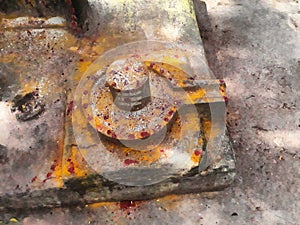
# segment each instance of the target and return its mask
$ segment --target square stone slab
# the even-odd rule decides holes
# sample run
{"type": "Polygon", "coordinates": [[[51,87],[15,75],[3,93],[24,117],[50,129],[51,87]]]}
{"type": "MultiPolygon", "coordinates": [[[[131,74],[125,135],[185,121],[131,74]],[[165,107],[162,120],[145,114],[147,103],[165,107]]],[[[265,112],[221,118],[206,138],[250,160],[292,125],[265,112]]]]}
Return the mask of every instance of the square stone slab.
{"type": "Polygon", "coordinates": [[[192,73],[198,74],[197,80],[214,80],[213,75],[208,68],[201,39],[199,33],[192,1],[158,1],[154,2],[105,0],[95,1],[82,1],[82,8],[70,5],[70,12],[74,11],[78,18],[66,20],[61,17],[32,17],[15,13],[1,17],[0,42],[0,111],[1,115],[0,156],[1,169],[0,174],[2,181],[0,188],[1,209],[20,208],[51,207],[107,201],[136,200],[149,199],[171,194],[178,194],[222,190],[233,181],[235,173],[235,162],[232,147],[225,126],[225,103],[223,99],[213,103],[200,104],[199,113],[206,123],[215,118],[215,122],[203,135],[208,141],[203,147],[203,153],[199,164],[183,175],[171,177],[159,183],[146,186],[128,186],[115,183],[104,178],[89,167],[79,149],[74,137],[72,126],[72,115],[74,104],[74,92],[80,81],[92,63],[106,51],[130,42],[144,40],[151,40],[172,42],[189,52],[187,59],[192,73]],[[76,20],[81,27],[83,35],[78,35],[79,31],[72,26],[76,20]]]}

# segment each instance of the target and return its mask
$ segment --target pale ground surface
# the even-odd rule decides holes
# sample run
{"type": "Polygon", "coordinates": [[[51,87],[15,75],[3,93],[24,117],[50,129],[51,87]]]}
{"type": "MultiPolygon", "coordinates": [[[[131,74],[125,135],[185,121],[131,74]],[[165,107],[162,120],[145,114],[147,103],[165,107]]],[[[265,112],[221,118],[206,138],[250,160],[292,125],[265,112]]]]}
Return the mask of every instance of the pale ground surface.
{"type": "Polygon", "coordinates": [[[224,78],[227,84],[229,100],[228,111],[228,128],[234,144],[237,160],[237,175],[235,183],[225,191],[216,194],[192,195],[168,198],[139,203],[130,209],[124,210],[116,203],[100,205],[96,207],[72,208],[25,212],[2,215],[3,222],[14,217],[24,224],[167,224],[240,225],[244,224],[271,225],[300,224],[300,95],[300,4],[295,1],[246,0],[242,1],[235,0],[213,1],[207,1],[212,28],[203,40],[211,68],[218,78],[224,78]]]}

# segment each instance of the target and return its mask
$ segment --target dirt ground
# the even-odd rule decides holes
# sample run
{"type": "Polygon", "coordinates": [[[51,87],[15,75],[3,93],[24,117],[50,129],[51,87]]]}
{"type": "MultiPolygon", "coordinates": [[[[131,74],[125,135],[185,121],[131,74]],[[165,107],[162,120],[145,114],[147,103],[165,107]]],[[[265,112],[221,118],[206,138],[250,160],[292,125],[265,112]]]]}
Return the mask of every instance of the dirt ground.
{"type": "Polygon", "coordinates": [[[42,224],[159,224],[211,225],[215,224],[234,225],[252,224],[257,225],[295,225],[300,223],[300,89],[300,3],[296,0],[208,0],[206,2],[211,25],[207,25],[203,40],[210,66],[216,77],[224,79],[227,84],[229,101],[228,108],[228,130],[233,141],[237,162],[237,174],[236,179],[232,186],[222,192],[180,196],[171,196],[150,201],[117,203],[100,203],[84,207],[64,208],[24,212],[20,213],[14,212],[0,216],[1,223],[42,224]]]}

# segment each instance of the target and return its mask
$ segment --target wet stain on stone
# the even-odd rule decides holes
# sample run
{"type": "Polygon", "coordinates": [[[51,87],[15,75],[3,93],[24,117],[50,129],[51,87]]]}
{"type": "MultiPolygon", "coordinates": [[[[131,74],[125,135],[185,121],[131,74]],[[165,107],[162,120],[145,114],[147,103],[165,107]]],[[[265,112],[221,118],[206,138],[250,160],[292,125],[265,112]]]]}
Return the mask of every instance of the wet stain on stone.
{"type": "Polygon", "coordinates": [[[8,150],[6,146],[0,144],[0,164],[5,164],[7,163],[9,159],[7,155],[8,154],[8,150]]]}
{"type": "Polygon", "coordinates": [[[11,111],[16,113],[16,116],[17,120],[22,121],[26,121],[34,119],[36,119],[44,112],[45,108],[45,104],[40,99],[37,91],[33,91],[23,96],[19,95],[16,96],[13,101],[13,105],[11,109],[11,111]]]}

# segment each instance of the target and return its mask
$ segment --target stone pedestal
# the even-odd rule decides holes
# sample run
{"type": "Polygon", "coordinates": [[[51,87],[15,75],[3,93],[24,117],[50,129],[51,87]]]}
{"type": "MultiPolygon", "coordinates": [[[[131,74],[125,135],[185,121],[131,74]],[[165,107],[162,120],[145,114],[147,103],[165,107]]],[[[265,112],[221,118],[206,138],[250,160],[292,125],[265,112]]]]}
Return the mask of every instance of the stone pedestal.
{"type": "MultiPolygon", "coordinates": [[[[137,200],[154,198],[170,194],[179,194],[221,190],[228,186],[233,181],[235,173],[235,163],[233,151],[225,126],[225,106],[226,98],[223,93],[225,89],[205,88],[214,78],[207,65],[195,15],[193,2],[181,0],[171,1],[127,1],[107,0],[82,2],[83,7],[71,6],[74,10],[71,15],[75,15],[81,30],[74,28],[74,16],[66,21],[62,17],[42,18],[32,18],[27,15],[21,18],[3,17],[1,21],[0,58],[1,86],[7,87],[0,95],[2,99],[0,103],[2,118],[1,126],[3,130],[0,136],[1,166],[0,177],[4,181],[0,187],[0,198],[1,208],[23,208],[50,207],[106,201],[137,200]],[[151,185],[143,186],[126,185],[117,183],[105,178],[87,163],[88,146],[84,149],[80,148],[74,136],[72,118],[79,108],[75,98],[81,81],[97,71],[97,60],[107,51],[127,43],[144,40],[168,42],[185,52],[183,60],[171,63],[185,62],[176,66],[188,74],[193,74],[193,80],[201,82],[197,85],[211,95],[200,98],[200,92],[192,98],[197,107],[201,129],[201,149],[193,155],[198,161],[190,170],[181,174],[177,173],[151,185]],[[23,99],[28,93],[37,97],[30,99],[43,106],[43,110],[25,121],[20,121],[12,110],[16,97],[23,99]]],[[[89,129],[94,129],[89,123],[89,114],[81,125],[89,129]]],[[[80,89],[83,96],[91,90],[80,89]]],[[[175,48],[173,58],[178,58],[175,48]]],[[[141,173],[152,173],[145,169],[141,173]]]]}

